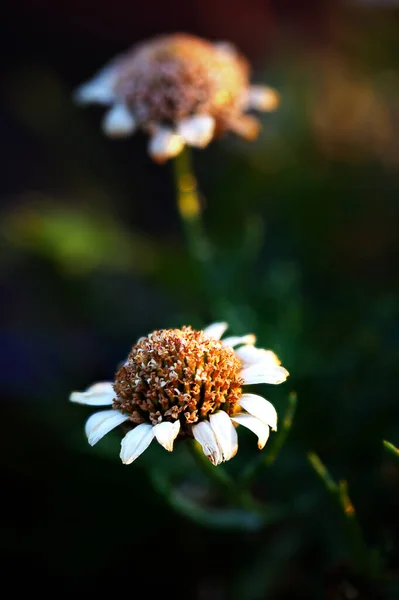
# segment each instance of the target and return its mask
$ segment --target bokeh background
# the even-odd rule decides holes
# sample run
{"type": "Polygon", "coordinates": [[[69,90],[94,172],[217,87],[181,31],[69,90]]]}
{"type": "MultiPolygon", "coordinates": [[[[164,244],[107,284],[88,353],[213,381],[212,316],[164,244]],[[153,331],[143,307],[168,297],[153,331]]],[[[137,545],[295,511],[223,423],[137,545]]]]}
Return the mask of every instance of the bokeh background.
{"type": "MultiPolygon", "coordinates": [[[[395,2],[355,1],[346,3],[251,0],[201,0],[141,3],[124,0],[61,3],[16,1],[6,6],[1,35],[3,66],[0,115],[2,135],[0,258],[2,309],[1,342],[2,450],[2,567],[18,587],[39,582],[40,589],[56,578],[64,585],[113,585],[113,594],[125,587],[134,597],[158,593],[202,600],[244,600],[398,598],[399,528],[399,471],[381,445],[385,438],[399,445],[398,365],[399,69],[399,11],[395,2]],[[136,339],[154,329],[189,324],[199,328],[216,319],[228,320],[235,333],[256,332],[260,346],[274,348],[292,375],[285,385],[263,391],[282,415],[290,392],[298,394],[298,408],[291,433],[276,462],[258,476],[255,492],[267,502],[292,508],[285,516],[263,527],[246,529],[235,523],[216,529],[178,513],[154,488],[149,475],[152,464],[167,471],[187,460],[180,449],[170,455],[154,445],[130,468],[120,464],[118,431],[90,449],[83,434],[83,422],[92,411],[67,403],[70,391],[110,378],[136,339]],[[204,204],[204,219],[213,249],[214,278],[204,283],[189,261],[177,212],[170,164],[156,166],[146,154],[144,134],[122,141],[107,140],[100,132],[101,108],[76,108],[71,99],[74,88],[89,77],[111,57],[148,36],[182,30],[214,40],[231,40],[248,56],[253,66],[252,80],[275,86],[282,96],[279,111],[262,116],[263,131],[252,145],[228,135],[193,156],[204,204]],[[339,513],[306,459],[309,451],[317,452],[336,480],[346,479],[366,541],[381,554],[385,581],[378,585],[354,575],[339,513]]],[[[257,452],[254,435],[240,431],[240,453],[227,469],[237,474],[257,452]]],[[[189,474],[195,476],[195,465],[188,462],[189,474]]]]}

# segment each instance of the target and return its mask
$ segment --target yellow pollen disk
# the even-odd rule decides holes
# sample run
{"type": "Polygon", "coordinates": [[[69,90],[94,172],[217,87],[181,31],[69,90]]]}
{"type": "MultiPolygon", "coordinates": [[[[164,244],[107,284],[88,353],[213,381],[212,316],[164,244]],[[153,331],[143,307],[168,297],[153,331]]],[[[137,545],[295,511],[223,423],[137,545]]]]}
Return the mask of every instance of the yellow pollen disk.
{"type": "Polygon", "coordinates": [[[217,410],[224,410],[230,415],[234,414],[239,408],[237,403],[242,394],[243,381],[240,375],[242,365],[232,349],[223,346],[221,342],[208,337],[203,331],[195,331],[190,326],[180,329],[167,329],[155,331],[148,336],[140,339],[132,349],[125,364],[116,373],[114,387],[116,395],[113,407],[130,416],[131,423],[148,423],[155,425],[163,421],[180,421],[180,430],[179,437],[192,437],[191,426],[207,418],[217,410]]]}

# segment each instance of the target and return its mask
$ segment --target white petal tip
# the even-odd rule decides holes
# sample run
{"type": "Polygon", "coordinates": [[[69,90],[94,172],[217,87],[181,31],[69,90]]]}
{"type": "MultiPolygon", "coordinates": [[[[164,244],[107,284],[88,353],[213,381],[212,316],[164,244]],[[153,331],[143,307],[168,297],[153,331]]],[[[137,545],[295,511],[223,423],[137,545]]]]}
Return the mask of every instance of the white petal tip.
{"type": "Polygon", "coordinates": [[[87,421],[85,427],[85,432],[88,439],[88,443],[93,446],[105,435],[130,418],[128,416],[123,414],[118,410],[111,409],[94,413],[87,421]]]}
{"type": "Polygon", "coordinates": [[[277,430],[277,413],[273,405],[269,401],[262,397],[255,394],[249,394],[247,393],[242,395],[239,401],[239,405],[248,413],[261,421],[275,431],[277,430]]]}
{"type": "Polygon", "coordinates": [[[270,431],[268,425],[267,425],[258,419],[249,414],[240,413],[231,418],[233,421],[251,430],[258,438],[258,447],[261,451],[265,445],[268,439],[270,431]]]}
{"type": "Polygon", "coordinates": [[[180,430],[180,421],[170,422],[165,421],[158,424],[154,426],[154,433],[157,440],[167,451],[172,452],[173,450],[174,442],[180,430]]]}
{"type": "Polygon", "coordinates": [[[101,406],[112,405],[115,394],[112,382],[99,382],[91,386],[86,390],[82,392],[75,391],[70,394],[69,399],[72,402],[92,406],[101,406]]]}
{"type": "Polygon", "coordinates": [[[78,105],[82,106],[90,104],[95,104],[108,105],[112,103],[114,99],[114,94],[108,87],[100,84],[93,81],[94,82],[89,82],[78,87],[73,93],[72,97],[74,102],[78,105]]]}
{"type": "Polygon", "coordinates": [[[122,440],[120,456],[122,463],[127,465],[133,462],[144,452],[151,442],[154,436],[154,429],[150,424],[142,424],[138,425],[132,430],[128,432],[122,440]]]}
{"type": "Polygon", "coordinates": [[[167,161],[167,160],[176,156],[181,152],[184,147],[184,140],[181,136],[169,129],[159,127],[152,136],[149,143],[148,151],[153,160],[158,163],[161,164],[167,161]]]}
{"type": "Polygon", "coordinates": [[[205,455],[215,467],[223,461],[223,456],[209,421],[202,421],[192,427],[193,435],[196,441],[200,444],[205,455]]]}
{"type": "Polygon", "coordinates": [[[206,147],[213,138],[215,127],[215,122],[214,118],[208,115],[197,115],[180,121],[177,127],[177,132],[184,140],[188,145],[200,148],[206,147]]]}
{"type": "Polygon", "coordinates": [[[213,339],[219,340],[227,329],[229,325],[225,322],[216,322],[204,328],[203,332],[209,337],[213,339]]]}
{"type": "Polygon", "coordinates": [[[277,385],[285,382],[289,374],[287,370],[280,366],[267,364],[260,362],[261,363],[253,364],[245,368],[241,371],[241,376],[247,385],[264,383],[277,385]]]}
{"type": "Polygon", "coordinates": [[[228,414],[224,410],[220,410],[210,415],[210,424],[219,447],[222,453],[223,461],[228,461],[237,453],[238,447],[238,438],[236,430],[228,414]]]}
{"type": "Polygon", "coordinates": [[[255,344],[256,340],[256,338],[254,334],[246,334],[248,335],[240,336],[233,336],[226,338],[222,340],[223,345],[226,346],[233,347],[241,345],[251,345],[255,344]]]}
{"type": "Polygon", "coordinates": [[[248,94],[248,108],[252,108],[257,110],[270,112],[275,111],[278,107],[280,103],[280,96],[278,92],[274,89],[270,87],[261,85],[254,85],[249,88],[248,94]]]}
{"type": "Polygon", "coordinates": [[[136,129],[136,122],[133,116],[127,107],[122,104],[117,104],[108,111],[103,120],[102,127],[104,133],[110,137],[117,138],[125,137],[133,134],[136,129]]]}

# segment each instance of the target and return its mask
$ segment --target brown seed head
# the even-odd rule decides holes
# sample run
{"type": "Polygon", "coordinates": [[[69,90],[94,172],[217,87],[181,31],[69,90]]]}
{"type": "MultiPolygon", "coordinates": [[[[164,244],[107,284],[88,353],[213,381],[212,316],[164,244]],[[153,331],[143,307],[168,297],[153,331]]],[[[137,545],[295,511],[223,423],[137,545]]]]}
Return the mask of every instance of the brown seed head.
{"type": "Polygon", "coordinates": [[[130,420],[136,424],[146,422],[154,425],[160,422],[180,420],[180,437],[188,436],[192,437],[191,429],[192,425],[208,417],[219,408],[232,415],[237,409],[237,402],[241,395],[242,380],[240,373],[242,366],[232,349],[223,347],[222,343],[209,337],[202,331],[196,331],[187,326],[180,329],[158,330],[143,338],[132,348],[127,361],[116,374],[114,387],[117,397],[114,401],[115,408],[130,416],[130,420]]]}
{"type": "Polygon", "coordinates": [[[228,127],[229,121],[241,114],[244,96],[249,84],[249,63],[228,44],[213,44],[200,38],[185,34],[173,34],[159,37],[136,46],[119,60],[115,88],[117,95],[123,99],[141,125],[150,129],[154,123],[174,124],[178,121],[193,115],[206,114],[213,116],[216,121],[216,130],[219,134],[228,127]]]}

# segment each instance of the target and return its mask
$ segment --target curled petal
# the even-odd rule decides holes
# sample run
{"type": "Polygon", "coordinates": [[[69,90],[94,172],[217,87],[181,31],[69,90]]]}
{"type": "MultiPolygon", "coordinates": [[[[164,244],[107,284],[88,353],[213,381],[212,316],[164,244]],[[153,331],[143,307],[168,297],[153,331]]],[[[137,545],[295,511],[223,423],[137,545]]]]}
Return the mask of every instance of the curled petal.
{"type": "Polygon", "coordinates": [[[115,76],[115,67],[112,65],[108,65],[101,70],[90,80],[77,88],[74,94],[74,99],[77,104],[85,104],[96,103],[106,105],[112,104],[115,100],[114,86],[115,76]]]}
{"type": "Polygon", "coordinates": [[[258,448],[263,449],[268,439],[270,431],[269,427],[264,423],[251,415],[243,413],[239,413],[231,417],[233,421],[248,428],[249,429],[258,436],[258,448]]]}
{"type": "Polygon", "coordinates": [[[244,368],[240,374],[246,385],[263,383],[274,384],[279,384],[285,381],[289,374],[287,370],[281,366],[264,364],[260,363],[244,368]]]}
{"type": "Polygon", "coordinates": [[[117,410],[106,410],[95,413],[88,418],[85,427],[85,431],[89,444],[93,446],[95,444],[105,435],[120,424],[129,419],[129,416],[123,414],[117,410]]]}
{"type": "Polygon", "coordinates": [[[223,457],[222,453],[210,424],[208,421],[201,421],[192,427],[192,432],[195,439],[202,447],[204,453],[213,465],[218,465],[223,461],[223,457]]]}
{"type": "Polygon", "coordinates": [[[112,382],[99,382],[91,386],[83,392],[73,391],[70,396],[70,401],[91,406],[103,406],[112,405],[115,397],[115,393],[112,382]]]}
{"type": "Polygon", "coordinates": [[[215,128],[215,121],[213,117],[203,114],[205,115],[196,115],[180,121],[177,127],[177,132],[184,140],[188,145],[196,147],[203,148],[207,146],[211,140],[213,136],[215,128]]]}
{"type": "Polygon", "coordinates": [[[209,337],[213,339],[219,340],[227,329],[228,328],[228,324],[224,322],[216,322],[208,326],[203,330],[205,334],[209,337]]]}
{"type": "Polygon", "coordinates": [[[136,129],[136,122],[133,116],[127,107],[123,104],[115,104],[106,114],[102,122],[102,126],[104,133],[111,137],[125,137],[133,133],[136,129]]]}
{"type": "Polygon", "coordinates": [[[255,394],[251,394],[243,394],[239,400],[239,405],[250,414],[269,426],[275,431],[277,430],[277,413],[273,405],[269,401],[262,397],[255,394]]]}
{"type": "Polygon", "coordinates": [[[244,336],[231,336],[223,339],[222,342],[223,346],[228,347],[234,347],[238,345],[247,344],[251,344],[251,345],[255,344],[256,340],[256,338],[254,334],[248,334],[244,336]]]}
{"type": "Polygon", "coordinates": [[[152,136],[149,143],[148,151],[153,160],[159,163],[163,163],[170,158],[177,156],[182,150],[184,146],[184,141],[182,137],[168,128],[164,127],[160,127],[155,130],[152,136]]]}
{"type": "Polygon", "coordinates": [[[130,464],[142,454],[150,444],[154,437],[154,428],[149,424],[143,423],[138,425],[132,430],[128,432],[122,440],[121,447],[120,458],[124,464],[130,464]]]}
{"type": "Polygon", "coordinates": [[[173,445],[174,441],[178,434],[180,430],[180,421],[176,420],[174,423],[170,422],[162,422],[154,426],[154,433],[157,440],[164,448],[170,452],[173,450],[173,445]]]}
{"type": "Polygon", "coordinates": [[[228,461],[237,453],[238,447],[238,439],[236,430],[228,414],[224,411],[220,410],[211,415],[210,416],[210,424],[219,446],[222,452],[223,458],[224,461],[228,461]]]}
{"type": "Polygon", "coordinates": [[[280,101],[280,97],[277,91],[270,87],[262,85],[251,85],[248,91],[246,102],[247,108],[252,109],[263,111],[273,111],[277,109],[279,105],[280,101]]]}

